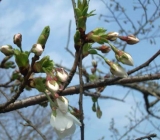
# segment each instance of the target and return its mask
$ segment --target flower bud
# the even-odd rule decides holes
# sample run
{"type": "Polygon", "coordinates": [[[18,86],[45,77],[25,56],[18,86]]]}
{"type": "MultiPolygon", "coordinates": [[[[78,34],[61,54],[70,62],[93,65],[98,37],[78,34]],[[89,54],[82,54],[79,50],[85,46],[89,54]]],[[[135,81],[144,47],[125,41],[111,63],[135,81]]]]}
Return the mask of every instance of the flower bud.
{"type": "Polygon", "coordinates": [[[127,36],[119,36],[120,39],[124,41],[126,41],[126,43],[131,45],[135,44],[139,42],[139,39],[133,35],[129,35],[127,36]]]}
{"type": "Polygon", "coordinates": [[[122,55],[117,55],[116,53],[116,59],[124,64],[128,65],[133,66],[133,60],[130,54],[126,53],[127,52],[120,51],[121,53],[120,54],[122,55]]]}
{"type": "Polygon", "coordinates": [[[123,51],[119,50],[114,46],[110,44],[113,51],[114,51],[116,59],[124,64],[128,65],[133,66],[133,60],[130,54],[127,53],[123,51]]]}
{"type": "Polygon", "coordinates": [[[110,72],[114,75],[118,77],[120,77],[124,78],[128,77],[128,75],[124,69],[120,64],[111,62],[112,61],[109,61],[105,63],[109,64],[110,68],[110,72]]]}
{"type": "Polygon", "coordinates": [[[115,41],[117,38],[119,34],[118,32],[109,32],[107,35],[107,39],[111,41],[115,41]]]}
{"type": "Polygon", "coordinates": [[[22,37],[23,36],[19,33],[17,34],[15,34],[13,38],[13,40],[14,44],[15,44],[19,47],[21,47],[22,37]]]}
{"type": "Polygon", "coordinates": [[[40,56],[42,54],[43,50],[42,45],[40,44],[34,44],[31,50],[31,52],[33,52],[36,56],[40,56]]]}
{"type": "Polygon", "coordinates": [[[53,93],[58,91],[59,90],[59,86],[57,82],[54,80],[47,80],[46,83],[47,89],[51,92],[53,93]]]}
{"type": "Polygon", "coordinates": [[[10,68],[15,68],[16,67],[13,61],[7,61],[6,63],[5,61],[3,68],[7,69],[10,68]]]}
{"type": "Polygon", "coordinates": [[[106,46],[107,45],[103,45],[95,49],[102,51],[100,52],[104,53],[107,53],[111,50],[110,47],[106,46]]]}
{"type": "Polygon", "coordinates": [[[97,61],[96,60],[92,60],[92,65],[93,67],[97,67],[97,61]]]}
{"type": "Polygon", "coordinates": [[[65,82],[66,81],[68,77],[68,73],[62,68],[57,68],[56,71],[57,76],[61,82],[65,82]]]}
{"type": "Polygon", "coordinates": [[[12,46],[8,45],[4,45],[0,47],[0,51],[7,56],[13,55],[14,54],[14,50],[13,50],[12,46]]]}
{"type": "Polygon", "coordinates": [[[39,37],[37,41],[37,44],[41,44],[43,49],[45,48],[45,45],[48,39],[50,32],[50,28],[51,27],[48,26],[44,27],[44,28],[39,37]]]}

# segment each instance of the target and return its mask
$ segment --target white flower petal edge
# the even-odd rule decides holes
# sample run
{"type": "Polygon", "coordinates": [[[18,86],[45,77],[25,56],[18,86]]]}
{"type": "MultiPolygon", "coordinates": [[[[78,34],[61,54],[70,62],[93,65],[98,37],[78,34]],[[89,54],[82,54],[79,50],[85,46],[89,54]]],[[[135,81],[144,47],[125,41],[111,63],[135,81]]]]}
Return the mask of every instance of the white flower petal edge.
{"type": "Polygon", "coordinates": [[[53,127],[55,130],[57,134],[60,138],[63,138],[67,136],[72,135],[75,131],[76,128],[75,123],[80,126],[81,126],[81,124],[78,119],[68,112],[66,114],[62,113],[58,108],[56,111],[56,118],[52,113],[51,116],[50,122],[53,127]]]}
{"type": "Polygon", "coordinates": [[[65,97],[61,96],[61,97],[64,101],[65,102],[61,101],[58,97],[57,100],[56,98],[59,110],[63,112],[63,113],[67,113],[68,111],[68,101],[65,97]]]}

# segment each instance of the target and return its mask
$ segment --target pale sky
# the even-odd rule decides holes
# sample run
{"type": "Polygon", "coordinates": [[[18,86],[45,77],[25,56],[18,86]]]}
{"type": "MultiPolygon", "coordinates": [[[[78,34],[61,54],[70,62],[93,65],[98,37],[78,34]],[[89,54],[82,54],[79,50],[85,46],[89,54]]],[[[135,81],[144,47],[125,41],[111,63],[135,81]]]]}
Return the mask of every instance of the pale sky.
{"type": "MultiPolygon", "coordinates": [[[[0,4],[0,25],[1,37],[0,46],[5,44],[9,44],[13,45],[13,35],[17,33],[21,33],[23,37],[23,50],[29,50],[36,42],[38,37],[42,30],[45,26],[49,25],[51,30],[49,38],[47,42],[45,50],[42,56],[49,55],[56,63],[60,63],[65,66],[69,68],[72,66],[73,60],[72,56],[63,48],[66,47],[68,33],[68,29],[69,21],[72,20],[71,31],[71,36],[69,48],[74,52],[73,39],[74,34],[75,30],[75,24],[73,11],[72,7],[71,0],[34,0],[30,1],[24,0],[3,0],[0,4]]],[[[99,100],[99,104],[103,113],[101,120],[97,118],[95,113],[91,112],[92,103],[90,97],[84,97],[85,121],[86,122],[85,129],[85,135],[86,139],[91,140],[97,140],[103,136],[105,136],[105,140],[109,140],[107,139],[110,138],[109,127],[111,118],[115,118],[116,125],[120,131],[124,130],[123,126],[128,124],[128,120],[125,116],[131,111],[131,107],[135,104],[132,94],[134,92],[130,92],[126,99],[126,103],[123,103],[111,100],[99,100]]],[[[155,53],[159,49],[158,46],[152,46],[146,42],[141,42],[133,46],[128,46],[127,51],[131,54],[133,58],[135,63],[134,67],[126,67],[128,70],[133,68],[139,65],[145,61],[155,53]]],[[[109,31],[116,31],[118,28],[110,24],[106,24],[103,19],[99,20],[99,16],[101,13],[103,14],[108,12],[105,7],[101,0],[90,0],[90,10],[95,10],[96,16],[90,18],[87,23],[87,32],[91,31],[97,27],[101,27],[105,28],[109,31]]],[[[103,95],[113,95],[118,98],[123,98],[125,94],[130,89],[114,86],[109,86],[103,93],[103,95]]],[[[77,95],[69,97],[71,105],[77,104],[73,100],[79,99],[77,95]]],[[[137,102],[138,101],[142,100],[141,94],[136,94],[135,98],[137,102]]],[[[90,64],[91,57],[90,58],[85,59],[85,65],[90,64]]],[[[130,3],[126,0],[124,4],[131,6],[134,3],[130,3]]],[[[113,52],[107,56],[112,59],[114,57],[113,52]]],[[[75,78],[71,85],[77,84],[78,81],[75,78]]],[[[0,54],[0,59],[3,59],[3,54],[0,54]]],[[[132,12],[130,8],[129,12],[132,12]]],[[[108,70],[106,67],[106,73],[108,70]]],[[[76,130],[79,131],[79,128],[76,130]]]]}

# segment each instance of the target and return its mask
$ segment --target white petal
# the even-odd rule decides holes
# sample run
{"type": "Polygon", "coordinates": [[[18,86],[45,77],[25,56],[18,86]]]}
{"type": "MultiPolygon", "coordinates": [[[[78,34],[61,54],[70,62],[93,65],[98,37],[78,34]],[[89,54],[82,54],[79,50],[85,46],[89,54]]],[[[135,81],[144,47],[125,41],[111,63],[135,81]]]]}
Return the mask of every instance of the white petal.
{"type": "Polygon", "coordinates": [[[71,128],[67,129],[66,130],[62,132],[56,129],[55,130],[57,134],[59,137],[60,139],[61,137],[61,139],[66,137],[67,136],[71,135],[75,132],[76,128],[75,124],[73,124],[71,128]]]}
{"type": "Polygon", "coordinates": [[[67,113],[68,111],[68,101],[65,97],[61,96],[63,98],[64,102],[57,98],[57,103],[60,111],[64,112],[62,113],[67,113]]]}
{"type": "Polygon", "coordinates": [[[57,112],[56,117],[52,115],[51,116],[50,122],[53,127],[60,131],[64,131],[66,129],[71,128],[71,127],[73,124],[73,120],[67,117],[66,118],[66,114],[65,116],[58,108],[56,111],[56,114],[57,112]]]}
{"type": "Polygon", "coordinates": [[[75,123],[80,126],[81,126],[81,122],[73,115],[71,113],[67,112],[66,117],[72,119],[74,122],[75,123]]]}
{"type": "Polygon", "coordinates": [[[55,92],[59,90],[59,86],[56,81],[54,85],[49,82],[51,81],[47,81],[46,86],[47,84],[47,86],[51,92],[55,92]]]}

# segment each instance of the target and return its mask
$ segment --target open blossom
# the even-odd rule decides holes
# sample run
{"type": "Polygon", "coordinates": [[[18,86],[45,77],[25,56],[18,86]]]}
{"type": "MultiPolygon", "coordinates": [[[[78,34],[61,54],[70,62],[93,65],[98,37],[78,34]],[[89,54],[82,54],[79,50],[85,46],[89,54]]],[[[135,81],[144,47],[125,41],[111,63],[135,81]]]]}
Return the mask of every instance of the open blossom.
{"type": "Polygon", "coordinates": [[[55,131],[59,137],[59,138],[63,138],[67,136],[71,135],[75,132],[76,128],[76,124],[80,126],[81,126],[81,124],[77,118],[70,113],[68,111],[68,101],[65,97],[61,97],[61,99],[56,99],[58,106],[58,108],[56,110],[56,115],[55,117],[52,113],[51,115],[50,122],[53,127],[55,130],[55,131]]]}
{"type": "Polygon", "coordinates": [[[61,82],[65,82],[66,81],[68,77],[68,73],[62,68],[57,68],[56,71],[57,76],[61,82]]]}
{"type": "Polygon", "coordinates": [[[43,50],[43,48],[41,44],[34,44],[31,50],[31,52],[35,53],[35,55],[40,56],[42,54],[43,50]]]}

